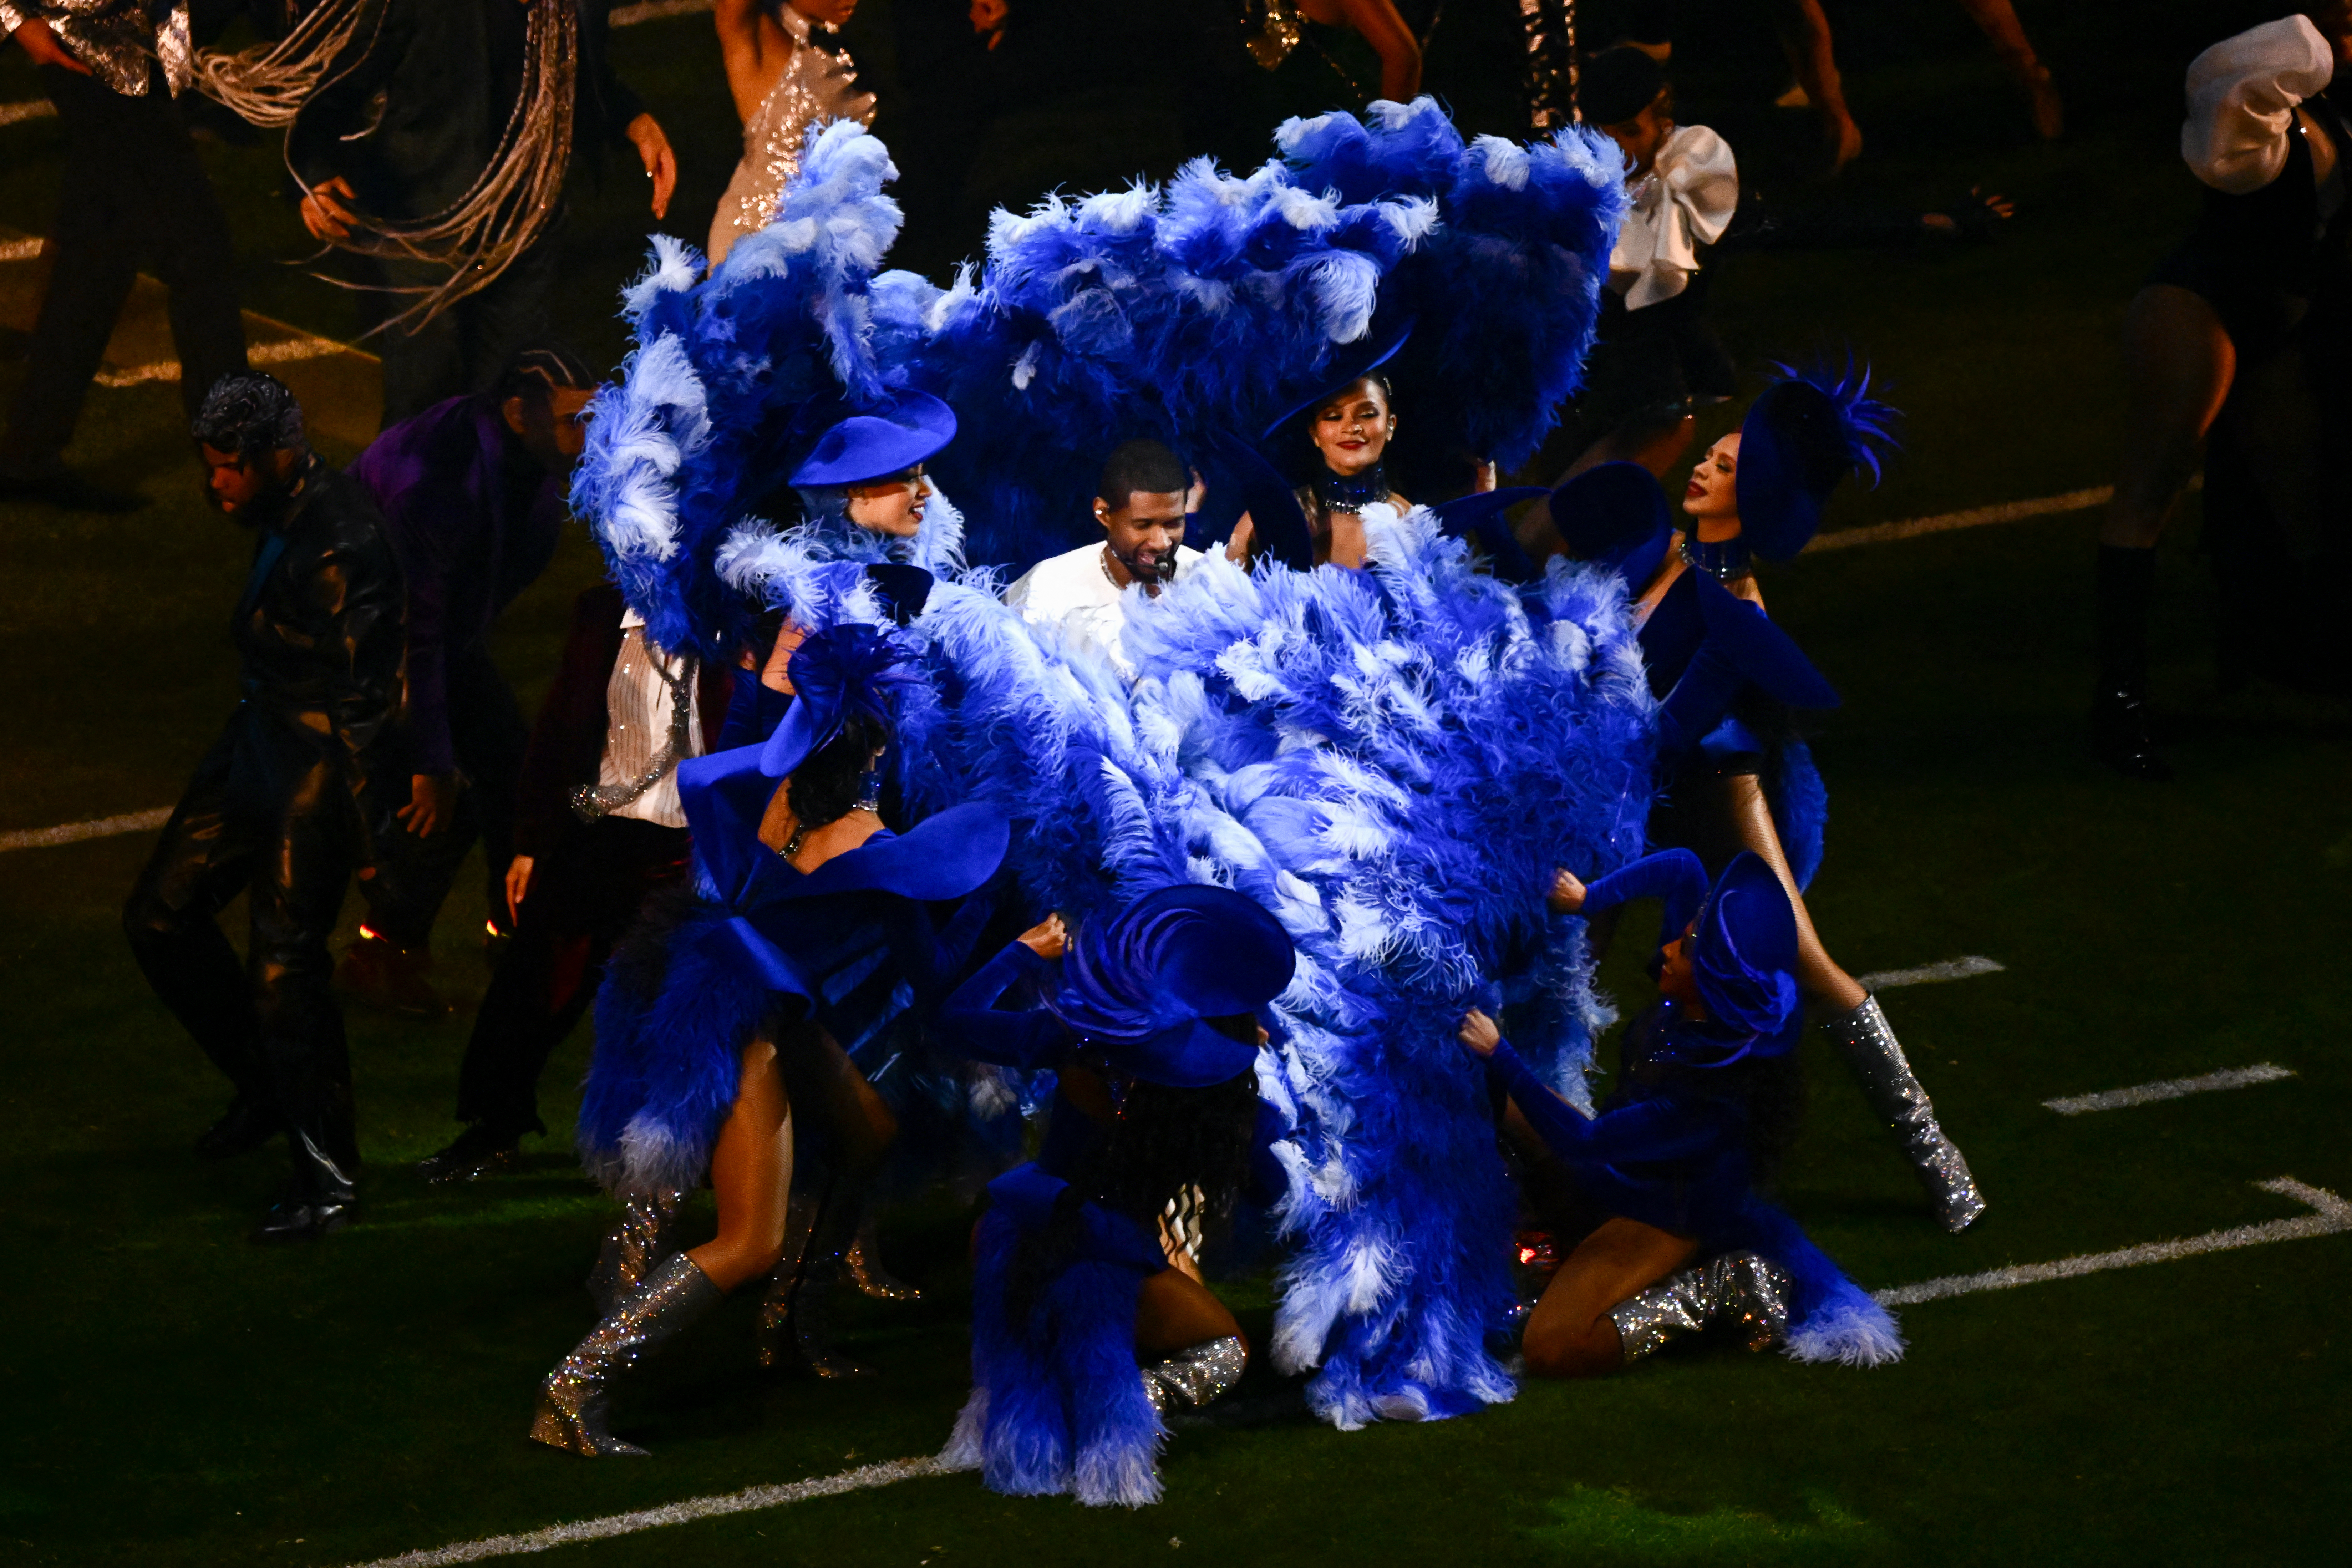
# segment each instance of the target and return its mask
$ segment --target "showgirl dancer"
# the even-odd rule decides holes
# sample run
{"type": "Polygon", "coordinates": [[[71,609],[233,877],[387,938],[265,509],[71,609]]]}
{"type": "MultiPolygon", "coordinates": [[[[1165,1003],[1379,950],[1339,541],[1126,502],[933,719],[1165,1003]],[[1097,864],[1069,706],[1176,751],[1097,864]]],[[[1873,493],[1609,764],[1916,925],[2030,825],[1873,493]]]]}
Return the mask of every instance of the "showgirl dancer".
{"type": "Polygon", "coordinates": [[[820,32],[829,40],[855,11],[856,0],[718,0],[713,16],[732,100],[743,126],[742,155],[717,206],[709,237],[709,264],[715,270],[741,236],[764,228],[774,216],[782,191],[799,171],[804,144],[814,127],[840,119],[870,125],[875,114],[876,96],[856,87],[856,71],[846,52],[818,41],[820,32]]]}
{"type": "Polygon", "coordinates": [[[1014,1494],[1074,1492],[1083,1503],[1142,1505],[1160,1497],[1156,1460],[1170,1410],[1208,1405],[1240,1379],[1249,1349],[1230,1311],[1190,1272],[1171,1263],[1175,1249],[1159,1227],[1164,1205],[1196,1188],[1210,1216],[1224,1211],[1249,1173],[1262,1113],[1255,1070],[1266,1033],[1255,1014],[1291,983],[1297,953],[1278,921],[1247,897],[1219,887],[1174,886],[1146,895],[1069,941],[1058,916],[1025,932],[954,994],[939,1022],[974,1058],[1026,1070],[1053,1069],[1057,1081],[1047,1133],[1036,1159],[994,1180],[975,1238],[973,1390],[944,1458],[980,1470],[992,1489],[1014,1494]],[[1041,1009],[996,1011],[1000,997],[1024,981],[1045,998],[1041,1009]]]}
{"type": "Polygon", "coordinates": [[[653,910],[618,955],[598,1002],[597,1046],[584,1095],[580,1136],[585,1163],[609,1189],[643,1205],[709,1179],[718,1198],[719,1233],[711,1242],[659,1260],[632,1249],[637,1232],[616,1231],[597,1279],[613,1291],[606,1317],[543,1382],[532,1437],[586,1456],[642,1453],[608,1430],[611,1385],[731,1290],[774,1269],[783,1252],[796,1111],[844,1142],[874,1137],[879,1103],[836,1042],[851,1027],[832,1001],[838,977],[884,953],[921,990],[943,981],[972,933],[935,931],[922,903],[968,898],[993,874],[1006,848],[1003,816],[978,803],[939,812],[902,837],[885,827],[878,814],[881,767],[916,676],[889,634],[846,625],[812,635],[789,660],[797,700],[769,742],[682,763],[679,780],[695,840],[695,897],[653,910]]]}
{"type": "Polygon", "coordinates": [[[1716,1326],[1735,1326],[1750,1351],[1785,1342],[1795,1359],[1874,1365],[1900,1358],[1901,1342],[1887,1312],[1843,1276],[1787,1215],[1756,1195],[1793,1130],[1802,1002],[1793,971],[1798,949],[1796,911],[1775,869],[1749,852],[1737,856],[1710,891],[1697,857],[1678,848],[1645,858],[1587,886],[1562,870],[1550,902],[1557,913],[1597,916],[1635,898],[1659,897],[1665,906],[1654,968],[1660,998],[1627,1029],[1620,1089],[1591,1118],[1571,1108],[1515,1051],[1484,1011],[1465,1016],[1458,1037],[1607,1219],[1570,1253],[1528,1319],[1522,1346],[1529,1373],[1546,1376],[1597,1376],[1617,1370],[1676,1338],[1716,1326]]]}
{"type": "Polygon", "coordinates": [[[1717,867],[1746,849],[1774,868],[1790,894],[1800,942],[1795,971],[1806,993],[1830,1011],[1823,1026],[1858,1077],[1874,1111],[1896,1133],[1947,1230],[1965,1229],[1986,1206],[1964,1158],[1946,1135],[1878,1001],[1827,954],[1802,898],[1821,863],[1827,800],[1809,750],[1791,727],[1789,708],[1834,706],[1836,695],[1762,616],[1752,560],[1791,560],[1811,538],[1829,494],[1848,473],[1875,471],[1895,411],[1866,396],[1867,377],[1788,374],[1760,394],[1738,431],[1719,439],[1697,466],[1683,498],[1688,531],[1671,531],[1654,481],[1633,464],[1592,468],[1557,493],[1554,508],[1578,553],[1604,559],[1623,574],[1635,605],[1648,679],[1675,721],[1661,733],[1662,800],[1649,820],[1652,844],[1686,846],[1717,867]],[[1717,696],[1701,703],[1670,698],[1705,650],[1717,696]]]}
{"type": "MultiPolygon", "coordinates": [[[[1382,460],[1397,427],[1392,388],[1379,370],[1405,345],[1402,331],[1367,351],[1349,355],[1329,389],[1276,422],[1266,434],[1269,440],[1289,437],[1285,445],[1306,446],[1315,453],[1311,476],[1296,489],[1294,500],[1306,523],[1313,563],[1360,568],[1367,561],[1362,510],[1380,503],[1402,515],[1412,503],[1391,487],[1382,460]]],[[[1244,515],[1236,524],[1226,552],[1231,560],[1250,565],[1265,554],[1252,516],[1244,515]]]]}

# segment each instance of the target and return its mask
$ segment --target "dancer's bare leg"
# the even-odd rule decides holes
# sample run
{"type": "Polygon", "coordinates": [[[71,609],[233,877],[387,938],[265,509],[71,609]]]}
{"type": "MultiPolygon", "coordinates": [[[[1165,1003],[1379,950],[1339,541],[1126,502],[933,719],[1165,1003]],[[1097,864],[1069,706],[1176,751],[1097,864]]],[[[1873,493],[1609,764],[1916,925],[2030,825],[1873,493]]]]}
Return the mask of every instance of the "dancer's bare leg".
{"type": "Polygon", "coordinates": [[[1522,1344],[1528,1373],[1538,1376],[1569,1378],[1607,1375],[1624,1364],[1623,1347],[1611,1309],[1681,1268],[1696,1251],[1697,1242],[1630,1219],[1617,1216],[1604,1222],[1572,1251],[1528,1319],[1522,1344]]]}
{"type": "Polygon", "coordinates": [[[2028,99],[2035,133],[2043,140],[2053,140],[2063,134],[2063,107],[2046,67],[2042,65],[2016,15],[2011,0],[1958,0],[1960,5],[1990,43],[2028,99]]]}
{"type": "Polygon", "coordinates": [[[2116,489],[2100,535],[2103,545],[2146,549],[2157,544],[2175,500],[2195,468],[2203,442],[2229,395],[2237,369],[2236,349],[2211,306],[2196,292],[2174,285],[2158,284],[2143,289],[2128,306],[2124,328],[2125,379],[2129,399],[2116,489]]]}
{"type": "Polygon", "coordinates": [[[762,1035],[744,1048],[738,1097],[715,1145],[710,1173],[718,1207],[719,1235],[688,1255],[721,1290],[730,1291],[775,1268],[783,1247],[793,1161],[791,1108],[772,1041],[762,1035]]]}
{"type": "Polygon", "coordinates": [[[1820,939],[1790,871],[1759,780],[1753,774],[1734,774],[1720,780],[1727,796],[1727,806],[1742,846],[1768,862],[1787,889],[1795,913],[1799,934],[1798,979],[1806,993],[1842,1013],[1861,1005],[1867,994],[1864,988],[1829,956],[1820,939]]]}
{"type": "Polygon", "coordinates": [[[1833,175],[1862,151],[1863,137],[1845,103],[1828,22],[1818,0],[1778,0],[1775,21],[1783,49],[1801,86],[1804,88],[1820,122],[1830,163],[1829,173],[1833,175]]]}

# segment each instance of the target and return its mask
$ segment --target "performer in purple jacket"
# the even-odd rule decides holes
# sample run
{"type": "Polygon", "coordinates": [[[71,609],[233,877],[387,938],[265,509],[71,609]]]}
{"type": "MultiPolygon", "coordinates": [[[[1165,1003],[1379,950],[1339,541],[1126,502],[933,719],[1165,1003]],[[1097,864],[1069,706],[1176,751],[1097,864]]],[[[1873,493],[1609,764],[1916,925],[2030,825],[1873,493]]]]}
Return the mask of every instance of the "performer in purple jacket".
{"type": "Polygon", "coordinates": [[[438,1015],[445,1007],[425,979],[431,928],[459,867],[478,837],[484,846],[491,927],[501,936],[511,930],[503,888],[514,847],[514,803],[529,730],[515,698],[490,656],[488,637],[499,614],[545,571],[561,536],[572,466],[583,446],[581,415],[597,378],[576,356],[556,346],[537,346],[520,353],[489,393],[446,400],[384,432],[349,468],[382,510],[408,582],[407,725],[412,758],[411,795],[399,815],[408,832],[391,844],[375,877],[362,883],[369,912],[339,976],[348,990],[394,1011],[438,1015]]]}

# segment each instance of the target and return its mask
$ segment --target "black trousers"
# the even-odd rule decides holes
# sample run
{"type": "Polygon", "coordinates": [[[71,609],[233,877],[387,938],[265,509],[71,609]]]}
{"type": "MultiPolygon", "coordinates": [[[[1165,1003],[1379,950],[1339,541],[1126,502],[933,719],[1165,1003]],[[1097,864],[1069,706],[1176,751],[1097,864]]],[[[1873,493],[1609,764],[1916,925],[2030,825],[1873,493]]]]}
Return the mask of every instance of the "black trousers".
{"type": "Polygon", "coordinates": [[[466,781],[451,822],[425,838],[402,830],[378,847],[377,873],[361,883],[371,929],[407,949],[424,945],[467,853],[478,839],[483,847],[490,918],[503,929],[507,922],[502,882],[513,853],[516,799],[530,731],[517,700],[486,647],[452,652],[446,666],[446,710],[454,754],[466,781]]]}
{"type": "Polygon", "coordinates": [[[68,445],[107,343],[144,259],[169,290],[168,319],[180,360],[182,404],[191,416],[218,376],[247,368],[230,231],[176,105],[154,71],[145,96],[126,98],[94,79],[56,68],[43,68],[41,79],[68,134],[67,164],[54,234],[54,264],[29,350],[27,371],[10,412],[5,461],[26,472],[54,463],[68,445]]]}
{"type": "MultiPolygon", "coordinates": [[[[388,427],[449,398],[489,390],[509,361],[522,349],[545,338],[549,331],[549,299],[556,270],[562,217],[559,216],[538,241],[487,287],[456,302],[425,323],[391,326],[381,334],[383,387],[383,426],[388,427]]],[[[378,264],[386,285],[394,289],[429,289],[447,277],[446,269],[410,261],[385,259],[378,264]]],[[[394,315],[419,296],[395,293],[387,299],[394,315]]]]}
{"type": "Polygon", "coordinates": [[[247,704],[200,763],[124,908],[124,927],[134,954],[152,988],[244,1098],[275,1104],[293,1137],[298,1172],[308,1169],[299,1149],[303,1137],[348,1170],[357,1163],[349,1058],[341,1015],[331,989],[331,936],[358,855],[357,818],[348,788],[333,762],[247,704]],[[241,891],[249,897],[248,956],[241,962],[217,922],[218,914],[241,891]]]}
{"type": "Polygon", "coordinates": [[[577,1023],[593,1001],[614,946],[629,931],[646,899],[658,889],[683,879],[688,870],[688,832],[613,816],[589,825],[537,861],[513,937],[483,998],[460,1069],[457,1118],[507,1132],[541,1128],[535,1090],[549,1056],[577,1023]]]}

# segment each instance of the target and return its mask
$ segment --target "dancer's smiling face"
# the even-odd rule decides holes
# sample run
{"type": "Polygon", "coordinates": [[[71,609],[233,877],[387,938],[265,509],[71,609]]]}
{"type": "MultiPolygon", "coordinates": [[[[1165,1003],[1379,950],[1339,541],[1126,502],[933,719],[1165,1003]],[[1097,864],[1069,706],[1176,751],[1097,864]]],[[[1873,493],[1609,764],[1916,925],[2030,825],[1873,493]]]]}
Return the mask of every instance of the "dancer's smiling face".
{"type": "Polygon", "coordinates": [[[1310,437],[1331,472],[1345,477],[1360,473],[1380,462],[1396,425],[1385,386],[1377,378],[1364,377],[1343,388],[1318,407],[1310,426],[1310,437]]]}
{"type": "Polygon", "coordinates": [[[1740,527],[1736,479],[1741,437],[1736,431],[1718,439],[1696,465],[1683,496],[1683,510],[1693,520],[1698,538],[1705,542],[1715,542],[1738,535],[1740,527]]]}
{"type": "Polygon", "coordinates": [[[901,473],[845,487],[846,512],[851,523],[868,531],[898,538],[911,538],[919,532],[932,489],[919,463],[901,473]]]}

